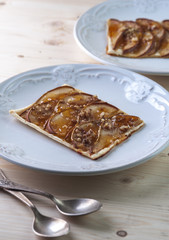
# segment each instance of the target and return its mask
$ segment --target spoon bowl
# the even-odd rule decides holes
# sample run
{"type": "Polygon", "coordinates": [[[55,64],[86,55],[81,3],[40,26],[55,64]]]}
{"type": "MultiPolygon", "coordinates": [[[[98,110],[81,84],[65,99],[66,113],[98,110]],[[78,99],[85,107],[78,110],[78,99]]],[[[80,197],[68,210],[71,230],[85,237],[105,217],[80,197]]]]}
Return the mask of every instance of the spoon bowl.
{"type": "Polygon", "coordinates": [[[41,214],[42,213],[36,212],[32,227],[33,230],[36,235],[44,237],[58,237],[67,234],[69,231],[69,226],[67,222],[61,219],[56,218],[52,218],[41,214]]]}
{"type": "MultiPolygon", "coordinates": [[[[84,198],[76,198],[78,199],[62,200],[58,200],[57,198],[56,208],[63,214],[69,216],[77,216],[89,214],[99,210],[101,207],[102,206],[100,202],[94,199],[84,198]]],[[[55,200],[56,202],[56,199],[55,200]]]]}

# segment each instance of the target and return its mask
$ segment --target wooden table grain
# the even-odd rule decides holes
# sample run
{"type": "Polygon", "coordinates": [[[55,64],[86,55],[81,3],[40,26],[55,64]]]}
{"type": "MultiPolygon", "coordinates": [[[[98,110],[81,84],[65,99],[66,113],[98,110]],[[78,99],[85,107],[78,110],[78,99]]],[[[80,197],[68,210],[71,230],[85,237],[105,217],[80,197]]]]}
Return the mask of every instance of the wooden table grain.
{"type": "MultiPolygon", "coordinates": [[[[31,199],[37,206],[42,213],[57,217],[61,217],[70,223],[71,230],[69,235],[59,238],[65,240],[84,240],[88,239],[97,240],[118,240],[122,239],[131,240],[164,240],[169,238],[169,148],[167,148],[158,155],[147,162],[131,169],[115,173],[97,176],[62,176],[34,170],[16,165],[0,158],[0,166],[12,180],[37,188],[48,191],[61,198],[84,197],[96,198],[103,203],[103,208],[99,211],[93,214],[82,217],[74,217],[76,218],[65,217],[58,213],[53,204],[48,200],[37,196],[29,195],[31,199]]],[[[73,36],[73,28],[76,21],[86,10],[99,3],[104,2],[101,0],[0,0],[0,83],[12,76],[28,70],[45,66],[69,63],[98,63],[83,52],[77,45],[73,36]]],[[[31,230],[32,220],[32,213],[27,207],[11,196],[0,190],[0,240],[9,240],[38,239],[31,230]]],[[[169,77],[151,76],[147,76],[160,84],[169,91],[169,77]]]]}

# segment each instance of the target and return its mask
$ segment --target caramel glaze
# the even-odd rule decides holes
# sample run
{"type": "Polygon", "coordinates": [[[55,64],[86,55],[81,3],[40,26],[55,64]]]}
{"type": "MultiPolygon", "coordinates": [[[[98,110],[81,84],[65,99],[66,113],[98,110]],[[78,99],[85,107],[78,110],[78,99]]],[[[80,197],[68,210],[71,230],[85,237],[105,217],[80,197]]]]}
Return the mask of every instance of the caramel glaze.
{"type": "Polygon", "coordinates": [[[48,92],[40,98],[29,108],[20,115],[24,119],[38,126],[49,133],[52,134],[69,143],[75,148],[87,152],[91,154],[96,153],[105,148],[107,148],[114,143],[116,145],[126,139],[130,134],[130,130],[137,127],[142,121],[139,117],[127,115],[116,107],[100,100],[95,96],[89,94],[78,92],[73,87],[63,86],[48,92]]]}
{"type": "Polygon", "coordinates": [[[51,115],[53,112],[55,107],[59,100],[63,98],[69,94],[77,92],[73,87],[69,86],[62,86],[57,88],[56,88],[49,91],[44,94],[29,108],[21,114],[21,118],[22,116],[26,121],[31,122],[35,124],[44,129],[46,125],[48,119],[51,115]]]}

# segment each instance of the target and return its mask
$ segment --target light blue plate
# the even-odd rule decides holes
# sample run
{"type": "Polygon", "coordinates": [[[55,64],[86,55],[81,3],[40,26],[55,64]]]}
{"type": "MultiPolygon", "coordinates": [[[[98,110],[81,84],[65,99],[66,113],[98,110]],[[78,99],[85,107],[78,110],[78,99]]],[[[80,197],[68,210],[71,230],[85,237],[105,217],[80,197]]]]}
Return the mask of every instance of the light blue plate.
{"type": "Polygon", "coordinates": [[[135,73],[112,66],[92,65],[86,65],[62,65],[47,67],[26,72],[11,78],[0,84],[0,156],[16,164],[40,170],[53,172],[57,174],[74,175],[92,175],[103,174],[117,171],[132,167],[142,163],[154,156],[164,149],[169,144],[169,95],[167,91],[155,82],[145,77],[135,73]],[[95,161],[89,159],[84,157],[27,126],[18,121],[8,113],[10,109],[16,109],[24,107],[34,102],[44,93],[49,90],[66,83],[85,92],[96,95],[101,99],[114,105],[129,114],[138,116],[145,121],[145,127],[135,133],[123,143],[116,147],[109,153],[103,157],[95,161]]]}

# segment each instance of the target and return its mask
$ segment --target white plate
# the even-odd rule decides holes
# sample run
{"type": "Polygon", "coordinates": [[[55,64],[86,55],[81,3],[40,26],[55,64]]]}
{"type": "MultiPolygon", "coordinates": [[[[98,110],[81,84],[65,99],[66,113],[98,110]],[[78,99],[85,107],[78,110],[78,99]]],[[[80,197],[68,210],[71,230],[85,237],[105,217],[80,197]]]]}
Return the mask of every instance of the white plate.
{"type": "Polygon", "coordinates": [[[128,168],[142,163],[161,151],[166,147],[169,141],[169,93],[159,85],[151,80],[138,74],[120,68],[107,66],[76,64],[78,65],[60,65],[33,70],[16,76],[9,79],[0,84],[0,155],[11,162],[36,169],[68,175],[93,175],[113,172],[128,168]],[[112,104],[118,107],[129,114],[136,115],[142,118],[145,122],[145,127],[133,135],[127,140],[105,156],[95,161],[89,159],[84,157],[27,126],[18,121],[7,112],[11,109],[22,108],[32,103],[46,91],[66,83],[73,86],[85,92],[92,94],[97,94],[99,98],[112,104]]]}
{"type": "Polygon", "coordinates": [[[153,19],[159,21],[166,19],[169,19],[169,0],[110,0],[103,3],[92,8],[82,15],[76,24],[74,30],[74,34],[75,38],[82,49],[89,55],[98,61],[103,63],[110,64],[138,72],[147,74],[162,75],[169,75],[169,59],[155,59],[151,58],[143,59],[135,59],[129,58],[115,57],[107,55],[105,51],[107,43],[106,30],[106,21],[110,18],[115,18],[121,20],[134,20],[137,18],[146,18],[153,19]]]}

